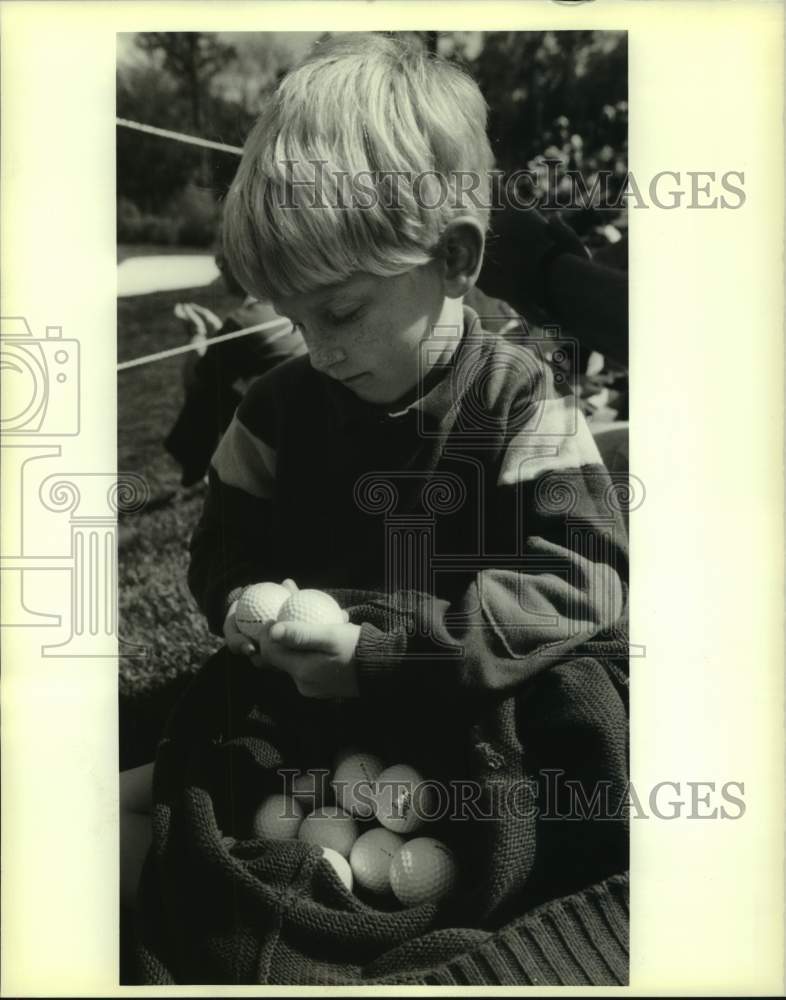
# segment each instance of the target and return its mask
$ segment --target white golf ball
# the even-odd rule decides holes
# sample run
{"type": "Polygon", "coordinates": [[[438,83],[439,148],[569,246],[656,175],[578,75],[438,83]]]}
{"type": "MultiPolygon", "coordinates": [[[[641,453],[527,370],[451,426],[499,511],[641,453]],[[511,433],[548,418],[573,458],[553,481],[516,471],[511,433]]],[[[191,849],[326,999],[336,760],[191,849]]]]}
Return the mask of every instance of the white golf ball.
{"type": "Polygon", "coordinates": [[[292,783],[292,796],[303,809],[307,813],[322,806],[330,796],[329,774],[324,770],[308,770],[302,772],[294,777],[292,783]]]}
{"type": "Polygon", "coordinates": [[[383,826],[397,834],[411,834],[423,824],[423,814],[428,814],[431,801],[431,796],[422,776],[413,767],[401,764],[386,768],[377,778],[375,799],[376,805],[376,817],[383,826]]]}
{"type": "Polygon", "coordinates": [[[252,827],[254,836],[261,838],[281,840],[296,838],[304,818],[304,813],[301,807],[292,797],[281,794],[274,794],[267,797],[257,810],[252,821],[252,827]]]}
{"type": "Polygon", "coordinates": [[[346,759],[351,756],[362,752],[359,747],[353,745],[337,751],[333,759],[333,767],[334,773],[346,759]]]}
{"type": "Polygon", "coordinates": [[[333,787],[337,803],[348,813],[361,818],[369,818],[374,815],[375,807],[374,798],[376,781],[385,766],[379,757],[365,753],[353,753],[343,759],[336,769],[333,778],[333,787]]]}
{"type": "Polygon", "coordinates": [[[276,620],[282,606],[290,596],[289,589],[272,582],[263,582],[246,587],[239,598],[235,612],[235,622],[239,630],[249,638],[256,639],[276,620]]]}
{"type": "Polygon", "coordinates": [[[290,595],[280,608],[277,620],[282,622],[288,621],[319,625],[340,624],[344,622],[343,611],[336,601],[329,595],[321,591],[313,589],[304,589],[290,595]]]}
{"type": "Polygon", "coordinates": [[[353,886],[353,872],[346,858],[332,848],[322,847],[322,854],[323,856],[333,868],[348,891],[352,892],[353,886]]]}
{"type": "Polygon", "coordinates": [[[391,863],[405,842],[403,838],[389,830],[379,827],[362,834],[355,842],[350,853],[349,862],[358,885],[369,891],[381,894],[389,891],[391,887],[390,878],[391,863]]]}
{"type": "Polygon", "coordinates": [[[458,880],[458,867],[453,853],[441,842],[433,838],[421,837],[405,843],[394,857],[390,867],[390,883],[395,896],[404,906],[409,907],[438,901],[452,891],[458,880]]]}
{"type": "Polygon", "coordinates": [[[299,839],[311,845],[331,848],[347,858],[358,835],[357,824],[351,816],[335,805],[318,808],[303,820],[298,832],[299,839]]]}

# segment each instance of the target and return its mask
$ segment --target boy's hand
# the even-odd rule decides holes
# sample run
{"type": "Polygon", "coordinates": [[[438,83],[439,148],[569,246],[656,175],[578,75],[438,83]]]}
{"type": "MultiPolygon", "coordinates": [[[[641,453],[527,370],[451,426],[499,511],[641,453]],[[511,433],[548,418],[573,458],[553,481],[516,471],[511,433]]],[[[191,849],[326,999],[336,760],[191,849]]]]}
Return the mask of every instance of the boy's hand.
{"type": "Polygon", "coordinates": [[[241,633],[237,626],[235,619],[235,615],[238,602],[236,599],[230,606],[225,619],[223,628],[223,632],[227,647],[233,654],[250,656],[256,652],[254,644],[250,638],[241,633]]]}
{"type": "Polygon", "coordinates": [[[278,622],[271,626],[264,644],[264,656],[269,664],[290,674],[300,694],[307,697],[324,699],[354,697],[359,696],[355,652],[360,633],[360,626],[347,623],[335,625],[310,625],[299,622],[278,622]]]}
{"type": "MultiPolygon", "coordinates": [[[[348,613],[344,612],[344,623],[336,625],[310,625],[300,622],[281,622],[273,624],[254,641],[241,633],[235,621],[237,599],[230,606],[225,619],[223,631],[227,647],[234,654],[248,656],[254,665],[262,669],[280,669],[291,676],[300,694],[307,697],[328,699],[358,696],[357,673],[354,655],[360,632],[359,626],[349,624],[348,613]]],[[[293,579],[286,578],[281,584],[293,594],[299,590],[293,579]]]]}
{"type": "MultiPolygon", "coordinates": [[[[234,600],[229,608],[223,626],[223,632],[227,647],[233,654],[251,656],[254,663],[258,666],[264,665],[262,656],[258,655],[258,646],[247,636],[240,632],[236,624],[235,615],[238,601],[234,600]]],[[[284,587],[292,593],[296,593],[299,589],[293,579],[288,578],[281,582],[284,587]]],[[[262,637],[260,641],[263,654],[267,645],[266,639],[262,637]]]]}

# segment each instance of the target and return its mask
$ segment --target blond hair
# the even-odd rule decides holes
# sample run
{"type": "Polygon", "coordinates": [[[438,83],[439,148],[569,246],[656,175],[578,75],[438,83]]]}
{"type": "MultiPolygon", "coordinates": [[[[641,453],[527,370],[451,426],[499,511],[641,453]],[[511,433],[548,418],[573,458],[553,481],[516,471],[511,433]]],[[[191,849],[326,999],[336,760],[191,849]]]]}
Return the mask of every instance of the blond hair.
{"type": "Polygon", "coordinates": [[[489,218],[488,193],[493,159],[486,133],[487,106],[475,82],[457,66],[430,55],[411,42],[385,35],[355,33],[333,37],[315,47],[313,54],[283,80],[249,135],[238,172],[225,202],[223,245],[232,270],[247,290],[262,298],[284,296],[339,282],[359,271],[382,275],[399,274],[435,257],[445,225],[458,215],[474,215],[485,229],[489,218]]]}

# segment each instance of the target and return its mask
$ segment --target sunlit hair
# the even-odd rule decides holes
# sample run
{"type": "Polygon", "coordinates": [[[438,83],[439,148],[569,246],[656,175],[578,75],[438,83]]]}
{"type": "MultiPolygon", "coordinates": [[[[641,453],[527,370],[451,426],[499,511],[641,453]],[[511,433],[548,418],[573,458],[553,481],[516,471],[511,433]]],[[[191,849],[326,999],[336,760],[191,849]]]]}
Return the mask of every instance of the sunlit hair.
{"type": "Polygon", "coordinates": [[[383,276],[399,274],[439,254],[440,237],[450,219],[468,213],[487,228],[489,173],[494,163],[486,132],[487,106],[475,82],[457,66],[429,54],[411,41],[380,34],[353,33],[333,37],[317,45],[312,55],[282,81],[250,133],[224,212],[224,247],[231,269],[249,292],[263,298],[286,296],[342,281],[359,270],[383,276]],[[467,192],[475,177],[475,195],[467,192]]]}

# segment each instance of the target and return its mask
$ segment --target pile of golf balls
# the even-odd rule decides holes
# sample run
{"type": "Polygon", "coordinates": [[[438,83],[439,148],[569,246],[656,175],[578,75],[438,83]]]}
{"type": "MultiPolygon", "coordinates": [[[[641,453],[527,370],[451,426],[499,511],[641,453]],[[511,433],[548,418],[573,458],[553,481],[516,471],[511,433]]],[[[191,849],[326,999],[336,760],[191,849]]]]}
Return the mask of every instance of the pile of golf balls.
{"type": "Polygon", "coordinates": [[[421,828],[428,815],[428,787],[415,769],[403,763],[386,768],[380,757],[351,747],[336,755],[331,783],[327,785],[327,771],[303,771],[292,778],[287,794],[272,794],[259,806],[252,822],[253,836],[265,839],[296,839],[322,850],[322,856],[348,891],[359,891],[374,899],[392,895],[404,908],[435,902],[448,895],[458,883],[458,866],[453,852],[442,842],[429,836],[407,837],[421,828]]]}

